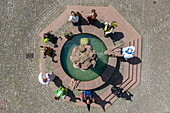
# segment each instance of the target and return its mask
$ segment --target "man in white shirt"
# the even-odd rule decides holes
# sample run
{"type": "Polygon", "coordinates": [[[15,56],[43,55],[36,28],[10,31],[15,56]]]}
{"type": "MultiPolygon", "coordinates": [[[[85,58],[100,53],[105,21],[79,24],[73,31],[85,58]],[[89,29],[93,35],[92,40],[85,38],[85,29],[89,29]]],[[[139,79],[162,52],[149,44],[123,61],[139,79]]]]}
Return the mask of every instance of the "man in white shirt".
{"type": "Polygon", "coordinates": [[[55,75],[52,73],[48,74],[50,73],[46,73],[44,76],[41,72],[39,75],[39,78],[38,79],[41,84],[45,84],[48,85],[53,79],[54,81],[55,75]]]}
{"type": "Polygon", "coordinates": [[[134,57],[135,47],[134,46],[130,46],[128,47],[124,47],[122,50],[122,54],[125,59],[133,58],[134,57]]]}
{"type": "Polygon", "coordinates": [[[78,22],[79,20],[79,15],[78,17],[74,11],[71,11],[71,16],[69,17],[69,21],[72,22],[73,22],[73,24],[78,22]]]}
{"type": "Polygon", "coordinates": [[[115,45],[117,46],[112,47],[112,49],[107,50],[103,53],[106,55],[112,56],[115,57],[122,57],[126,59],[133,58],[134,57],[135,47],[133,46],[125,47],[121,49],[122,48],[117,48],[121,45],[115,45]]]}

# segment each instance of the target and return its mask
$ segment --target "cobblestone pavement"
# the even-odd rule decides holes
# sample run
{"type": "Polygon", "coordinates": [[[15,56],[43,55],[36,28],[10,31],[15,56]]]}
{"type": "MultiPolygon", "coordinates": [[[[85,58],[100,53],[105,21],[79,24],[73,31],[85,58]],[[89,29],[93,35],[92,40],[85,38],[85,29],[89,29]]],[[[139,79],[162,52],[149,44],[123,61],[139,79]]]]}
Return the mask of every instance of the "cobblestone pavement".
{"type": "MultiPolygon", "coordinates": [[[[1,47],[0,58],[0,97],[2,102],[0,104],[5,104],[0,106],[0,113],[59,113],[84,113],[88,112],[86,107],[82,107],[76,106],[70,102],[56,101],[53,100],[53,91],[47,86],[39,84],[38,80],[37,80],[39,72],[39,41],[38,34],[52,21],[66,9],[65,5],[85,5],[104,6],[108,6],[108,4],[112,4],[133,27],[140,33],[143,38],[142,72],[141,84],[137,88],[130,90],[133,94],[133,102],[119,99],[105,112],[112,113],[166,113],[170,112],[170,84],[169,80],[170,70],[170,32],[170,0],[148,0],[1,0],[0,5],[0,36],[1,34],[0,43],[1,47]],[[26,58],[26,53],[34,53],[34,58],[26,58]]],[[[98,113],[103,112],[102,109],[92,108],[90,112],[98,113]]],[[[53,71],[49,67],[48,71],[53,71]]]]}

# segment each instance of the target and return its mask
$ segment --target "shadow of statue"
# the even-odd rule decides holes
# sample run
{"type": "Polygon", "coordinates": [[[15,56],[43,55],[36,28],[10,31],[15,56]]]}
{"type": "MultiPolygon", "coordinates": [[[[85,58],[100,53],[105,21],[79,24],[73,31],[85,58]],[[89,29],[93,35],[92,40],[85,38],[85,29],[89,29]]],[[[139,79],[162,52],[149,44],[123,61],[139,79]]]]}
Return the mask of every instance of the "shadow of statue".
{"type": "Polygon", "coordinates": [[[101,99],[100,96],[98,96],[94,91],[94,97],[96,100],[95,104],[97,104],[101,106],[104,111],[105,111],[105,105],[108,104],[112,105],[113,104],[109,101],[106,101],[101,99]]]}
{"type": "Polygon", "coordinates": [[[117,41],[121,40],[124,36],[125,35],[121,32],[116,32],[108,34],[108,38],[109,36],[114,42],[117,41]]]}
{"type": "MultiPolygon", "coordinates": [[[[99,57],[96,62],[96,64],[94,68],[93,69],[91,65],[89,68],[90,70],[98,74],[99,75],[101,75],[101,72],[98,71],[98,69],[103,68],[107,68],[107,64],[105,63],[101,60],[100,59],[99,57]],[[103,67],[104,66],[106,67],[103,67]]],[[[113,66],[113,68],[114,68],[114,67],[113,66]]]]}
{"type": "Polygon", "coordinates": [[[129,64],[133,64],[133,65],[141,63],[141,59],[139,57],[133,56],[135,57],[125,60],[127,59],[121,58],[119,59],[123,62],[128,62],[129,64]]]}
{"type": "Polygon", "coordinates": [[[103,29],[105,25],[103,24],[105,23],[102,23],[98,20],[96,19],[93,23],[92,25],[98,28],[102,28],[103,29]]]}
{"type": "Polygon", "coordinates": [[[116,95],[118,98],[122,98],[123,99],[132,101],[131,97],[133,97],[133,96],[129,91],[125,91],[123,88],[117,87],[116,88],[115,86],[111,88],[112,93],[116,95]]]}
{"type": "Polygon", "coordinates": [[[76,100],[80,100],[78,101],[82,100],[80,98],[76,98],[75,94],[73,93],[74,92],[69,89],[68,90],[68,92],[67,96],[71,98],[70,99],[69,101],[76,102],[76,100]]]}
{"type": "Polygon", "coordinates": [[[116,86],[114,85],[120,85],[123,81],[123,75],[119,72],[120,66],[120,62],[121,64],[120,59],[117,59],[117,63],[115,68],[114,66],[115,70],[114,68],[114,73],[112,75],[109,79],[109,80],[106,81],[105,78],[102,78],[103,82],[104,80],[105,82],[106,83],[101,86],[95,89],[96,90],[100,90],[110,85],[116,86]]]}

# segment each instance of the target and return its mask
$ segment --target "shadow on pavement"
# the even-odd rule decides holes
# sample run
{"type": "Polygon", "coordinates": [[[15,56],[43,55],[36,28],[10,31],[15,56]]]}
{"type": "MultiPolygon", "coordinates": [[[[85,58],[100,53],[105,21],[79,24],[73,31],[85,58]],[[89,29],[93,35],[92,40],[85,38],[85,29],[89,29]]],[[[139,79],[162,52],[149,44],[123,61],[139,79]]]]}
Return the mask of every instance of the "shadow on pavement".
{"type": "Polygon", "coordinates": [[[102,28],[103,29],[105,25],[103,24],[105,23],[102,23],[98,20],[96,20],[92,25],[98,28],[102,28]]]}
{"type": "Polygon", "coordinates": [[[112,87],[111,90],[113,94],[114,94],[119,98],[123,98],[123,99],[132,101],[131,97],[133,97],[133,96],[130,92],[126,90],[126,91],[122,88],[116,87],[112,87]]]}
{"type": "Polygon", "coordinates": [[[104,111],[105,111],[105,105],[108,104],[112,105],[112,103],[111,102],[107,102],[107,101],[101,99],[100,96],[98,96],[94,91],[94,97],[96,100],[95,104],[97,104],[101,106],[104,111]]]}
{"type": "Polygon", "coordinates": [[[128,59],[127,60],[123,58],[121,58],[119,59],[123,62],[128,62],[130,64],[134,64],[132,65],[138,64],[142,62],[140,58],[135,56],[135,57],[128,59]]]}
{"type": "MultiPolygon", "coordinates": [[[[123,80],[123,76],[122,75],[119,71],[120,67],[120,62],[121,64],[120,59],[117,59],[117,63],[116,67],[112,67],[115,68],[113,75],[110,75],[112,76],[108,79],[110,80],[105,81],[105,84],[95,89],[95,90],[99,90],[103,89],[109,85],[114,85],[112,86],[120,85],[121,84],[123,80]]],[[[104,82],[104,77],[103,80],[104,82]]]]}
{"type": "Polygon", "coordinates": [[[69,89],[68,90],[68,92],[67,96],[71,98],[70,99],[69,101],[76,102],[76,100],[80,100],[78,101],[82,100],[80,98],[76,98],[75,94],[73,93],[74,92],[69,89]]]}
{"type": "Polygon", "coordinates": [[[124,36],[125,35],[121,32],[116,32],[108,34],[108,38],[109,36],[114,42],[117,41],[121,40],[124,36]]]}
{"type": "Polygon", "coordinates": [[[55,77],[53,81],[55,85],[59,88],[61,86],[63,86],[62,80],[57,76],[55,74],[55,77]]]}

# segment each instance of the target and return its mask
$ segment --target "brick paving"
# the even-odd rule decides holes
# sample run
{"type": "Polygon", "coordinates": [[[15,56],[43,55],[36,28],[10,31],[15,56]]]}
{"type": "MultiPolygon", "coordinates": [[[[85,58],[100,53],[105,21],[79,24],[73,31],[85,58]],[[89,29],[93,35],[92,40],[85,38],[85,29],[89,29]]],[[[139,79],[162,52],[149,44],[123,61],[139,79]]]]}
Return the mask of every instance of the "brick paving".
{"type": "MultiPolygon", "coordinates": [[[[66,5],[108,6],[109,3],[113,5],[123,16],[140,34],[143,38],[142,48],[143,52],[142,57],[142,71],[141,84],[136,88],[130,91],[133,95],[132,102],[119,99],[105,112],[111,113],[113,112],[122,113],[163,113],[170,112],[169,103],[170,100],[169,95],[170,91],[169,72],[169,44],[169,32],[170,28],[169,24],[170,20],[169,16],[170,8],[169,6],[170,2],[169,0],[157,0],[155,5],[153,1],[139,0],[128,0],[124,1],[110,0],[87,0],[83,1],[71,0],[73,1],[67,0],[62,1],[44,0],[43,2],[39,0],[34,1],[18,0],[9,0],[7,1],[1,1],[0,5],[1,19],[0,17],[1,27],[1,44],[2,48],[0,54],[1,76],[0,86],[1,88],[0,93],[0,97],[6,100],[5,104],[7,105],[6,110],[1,110],[0,112],[19,113],[44,113],[48,112],[51,113],[59,111],[67,113],[70,112],[75,112],[84,113],[88,112],[86,107],[80,107],[69,103],[71,102],[53,101],[53,91],[47,86],[42,85],[38,83],[37,77],[39,73],[39,50],[40,38],[38,38],[38,34],[58,16],[66,9],[66,5]],[[34,58],[26,58],[26,53],[34,53],[34,58]]],[[[103,112],[102,109],[96,108],[92,108],[91,111],[97,113],[103,112]]],[[[54,70],[48,66],[53,64],[47,62],[47,71],[52,71],[54,70]]],[[[46,58],[47,61],[52,59],[46,58]]],[[[80,94],[77,91],[76,94],[80,94]]]]}

